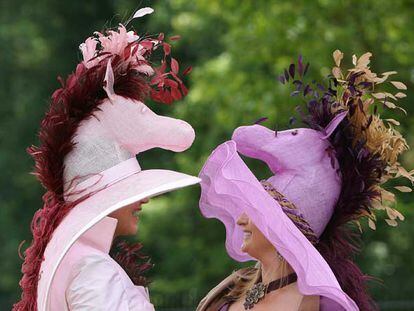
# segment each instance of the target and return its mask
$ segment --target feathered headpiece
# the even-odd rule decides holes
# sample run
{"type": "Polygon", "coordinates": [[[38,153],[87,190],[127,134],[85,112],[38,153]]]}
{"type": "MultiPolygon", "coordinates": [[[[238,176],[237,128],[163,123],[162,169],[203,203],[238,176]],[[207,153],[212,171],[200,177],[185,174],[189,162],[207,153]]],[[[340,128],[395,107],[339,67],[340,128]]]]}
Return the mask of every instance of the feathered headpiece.
{"type": "MultiPolygon", "coordinates": [[[[186,95],[188,91],[179,76],[179,64],[171,55],[171,46],[164,39],[164,35],[139,37],[135,32],[127,30],[121,23],[116,30],[107,30],[101,33],[97,32],[80,46],[84,61],[77,65],[75,72],[69,75],[66,80],[59,78],[62,86],[53,93],[49,110],[42,122],[39,134],[40,146],[28,148],[28,153],[36,160],[34,173],[47,191],[43,196],[44,206],[35,213],[31,226],[33,242],[25,252],[25,258],[22,267],[23,276],[20,282],[22,289],[21,301],[14,305],[13,310],[36,310],[36,298],[40,267],[45,249],[55,229],[72,208],[85,198],[78,199],[74,202],[67,202],[64,198],[64,184],[63,177],[65,156],[74,149],[73,138],[81,122],[91,117],[99,108],[102,101],[112,94],[139,101],[149,98],[161,103],[170,104],[186,95]],[[153,63],[153,52],[157,50],[163,50],[163,56],[159,65],[153,63]],[[105,85],[108,80],[112,82],[105,85]]],[[[136,269],[131,269],[131,258],[139,258],[130,250],[139,250],[140,247],[129,247],[121,245],[120,252],[116,257],[126,264],[125,271],[142,271],[148,268],[148,262],[136,269]]],[[[152,8],[143,8],[135,12],[133,19],[153,12],[152,8]]],[[[133,275],[132,280],[143,280],[137,275],[133,275]]],[[[183,71],[183,75],[187,74],[191,69],[183,71]]],[[[177,40],[178,36],[170,39],[177,40]]]]}
{"type": "MultiPolygon", "coordinates": [[[[301,56],[297,64],[291,64],[279,79],[283,83],[292,82],[295,88],[291,95],[302,97],[306,104],[305,108],[298,106],[298,111],[306,127],[275,131],[258,124],[242,126],[235,129],[231,139],[219,145],[208,158],[200,173],[201,185],[200,210],[205,217],[219,219],[226,226],[226,248],[229,255],[237,261],[245,261],[254,259],[251,255],[242,251],[243,231],[237,225],[237,220],[244,212],[296,273],[298,289],[303,295],[315,295],[321,297],[320,303],[323,310],[372,310],[374,303],[367,293],[365,282],[366,278],[353,261],[353,256],[357,249],[352,242],[359,231],[350,229],[349,222],[357,222],[364,216],[369,217],[370,227],[374,225],[376,209],[386,209],[389,218],[387,222],[392,225],[404,217],[388,203],[394,199],[393,195],[382,188],[386,181],[402,176],[413,182],[413,171],[407,172],[398,161],[398,156],[408,148],[404,138],[393,128],[398,122],[390,119],[382,121],[375,106],[380,105],[397,108],[391,101],[406,96],[401,92],[394,94],[376,91],[377,85],[387,80],[393,72],[384,73],[380,78],[368,68],[370,54],[352,58],[355,66],[344,75],[339,67],[342,53],[337,50],[334,54],[336,64],[325,85],[316,82],[306,83],[304,78],[310,65],[304,65],[301,56]],[[261,183],[238,154],[263,161],[271,172],[270,177],[261,183]]],[[[396,88],[405,89],[403,83],[391,81],[396,88]]],[[[412,188],[401,186],[396,189],[407,191],[412,188]]]]}
{"type": "MultiPolygon", "coordinates": [[[[329,264],[343,289],[358,305],[361,310],[368,310],[372,307],[371,298],[366,294],[365,282],[366,278],[352,260],[353,255],[358,249],[350,242],[356,233],[348,227],[349,222],[356,222],[361,231],[360,219],[367,216],[370,229],[375,229],[376,211],[385,210],[388,217],[385,222],[396,227],[398,219],[403,220],[403,215],[393,207],[396,195],[384,189],[384,184],[392,179],[403,177],[409,180],[411,186],[414,181],[414,170],[408,172],[399,162],[398,157],[409,148],[404,138],[396,129],[400,122],[393,119],[382,119],[377,107],[383,107],[405,111],[395,103],[400,98],[404,98],[406,87],[402,82],[390,81],[392,87],[398,89],[395,94],[378,90],[378,86],[387,81],[390,76],[396,74],[395,70],[378,75],[369,68],[371,53],[367,53],[358,58],[354,54],[352,61],[354,68],[345,71],[341,68],[342,52],[336,50],[333,54],[335,65],[327,79],[327,84],[323,85],[315,82],[307,84],[304,79],[310,63],[304,65],[300,56],[297,64],[291,64],[278,79],[284,84],[290,82],[296,87],[290,96],[301,96],[306,103],[306,108],[297,107],[303,122],[310,128],[321,131],[339,114],[347,111],[347,115],[329,138],[333,149],[328,151],[332,156],[337,158],[342,179],[341,193],[333,214],[319,242],[316,246],[329,264]]],[[[412,188],[405,186],[396,186],[395,189],[404,192],[410,192],[412,188]]]]}

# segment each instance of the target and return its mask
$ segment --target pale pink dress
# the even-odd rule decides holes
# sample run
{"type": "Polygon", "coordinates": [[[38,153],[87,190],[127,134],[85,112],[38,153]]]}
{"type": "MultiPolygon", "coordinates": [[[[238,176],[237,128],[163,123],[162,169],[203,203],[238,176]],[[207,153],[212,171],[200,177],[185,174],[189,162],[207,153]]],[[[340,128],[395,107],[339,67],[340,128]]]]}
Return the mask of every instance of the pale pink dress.
{"type": "Polygon", "coordinates": [[[141,286],[135,286],[122,268],[108,255],[117,223],[117,219],[106,217],[95,225],[79,238],[67,253],[59,266],[52,283],[50,294],[50,304],[48,310],[77,310],[86,311],[90,310],[151,311],[155,310],[149,299],[148,290],[141,286]]]}

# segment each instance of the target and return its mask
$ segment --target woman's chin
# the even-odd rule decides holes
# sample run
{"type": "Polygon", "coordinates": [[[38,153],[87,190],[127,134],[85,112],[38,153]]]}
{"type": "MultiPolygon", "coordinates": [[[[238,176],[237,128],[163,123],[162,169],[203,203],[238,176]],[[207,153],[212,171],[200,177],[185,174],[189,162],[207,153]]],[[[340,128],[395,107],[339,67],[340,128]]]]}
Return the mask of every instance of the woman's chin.
{"type": "Polygon", "coordinates": [[[249,253],[249,245],[247,241],[247,243],[245,242],[244,241],[241,247],[241,251],[245,253],[249,253]]]}
{"type": "Polygon", "coordinates": [[[138,220],[136,219],[133,220],[135,221],[131,221],[130,226],[129,224],[128,231],[129,235],[135,235],[138,231],[138,220]]]}
{"type": "Polygon", "coordinates": [[[132,228],[133,233],[131,234],[137,234],[138,230],[138,223],[135,223],[132,227],[132,228]]]}

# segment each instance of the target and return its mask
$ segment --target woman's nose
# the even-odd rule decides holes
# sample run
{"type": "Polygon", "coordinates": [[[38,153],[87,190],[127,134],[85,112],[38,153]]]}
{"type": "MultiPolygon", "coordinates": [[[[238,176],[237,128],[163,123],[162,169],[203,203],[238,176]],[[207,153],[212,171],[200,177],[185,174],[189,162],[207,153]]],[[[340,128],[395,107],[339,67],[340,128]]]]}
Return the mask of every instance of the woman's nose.
{"type": "Polygon", "coordinates": [[[140,199],[139,204],[145,204],[149,202],[149,198],[145,198],[141,200],[140,199]]]}
{"type": "Polygon", "coordinates": [[[241,214],[237,220],[237,225],[242,226],[244,226],[248,224],[249,219],[245,213],[244,213],[242,214],[241,214]]]}

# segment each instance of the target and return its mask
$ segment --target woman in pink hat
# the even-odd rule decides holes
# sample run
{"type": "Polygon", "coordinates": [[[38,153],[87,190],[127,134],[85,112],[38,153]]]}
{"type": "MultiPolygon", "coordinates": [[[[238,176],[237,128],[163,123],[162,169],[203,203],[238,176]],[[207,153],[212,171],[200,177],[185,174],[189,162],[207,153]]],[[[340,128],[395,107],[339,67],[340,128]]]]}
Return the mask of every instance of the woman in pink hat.
{"type": "MultiPolygon", "coordinates": [[[[218,146],[208,159],[200,173],[202,191],[200,201],[201,213],[208,218],[216,218],[224,223],[226,230],[226,248],[229,255],[238,261],[256,260],[255,266],[236,271],[213,289],[200,303],[197,310],[231,311],[244,310],[372,310],[377,308],[367,293],[365,282],[367,278],[352,260],[356,249],[350,240],[360,233],[349,226],[351,222],[358,224],[361,217],[367,217],[370,227],[375,228],[375,210],[386,210],[389,224],[394,226],[404,217],[390,205],[395,196],[381,187],[386,181],[403,176],[413,183],[413,170],[409,174],[398,161],[398,156],[408,148],[405,140],[395,128],[396,120],[381,120],[376,107],[385,105],[391,108],[399,107],[390,101],[405,96],[400,90],[394,94],[378,91],[376,86],[396,72],[388,72],[378,76],[369,69],[370,52],[358,58],[352,57],[355,67],[343,73],[340,67],[342,52],[334,51],[335,64],[327,86],[305,83],[303,77],[307,70],[300,57],[297,65],[292,64],[280,79],[283,84],[291,80],[295,88],[291,96],[302,96],[306,103],[306,114],[300,106],[301,119],[307,127],[276,132],[258,124],[236,128],[231,140],[218,146]],[[238,154],[261,160],[269,167],[274,175],[260,183],[238,154]]],[[[406,88],[401,82],[391,81],[394,87],[401,90],[406,88]]],[[[407,187],[395,187],[403,191],[412,190],[407,187]]]]}
{"type": "MultiPolygon", "coordinates": [[[[14,305],[14,310],[130,310],[149,311],[155,309],[150,301],[142,274],[150,265],[146,259],[138,253],[141,244],[129,246],[124,242],[114,256],[109,255],[113,240],[116,236],[135,235],[138,227],[137,214],[150,197],[198,183],[199,178],[173,171],[161,169],[142,170],[135,155],[152,148],[161,148],[177,152],[183,151],[190,147],[195,137],[193,128],[185,121],[157,115],[142,102],[150,96],[154,101],[169,104],[185,95],[187,91],[180,78],[178,62],[171,57],[169,44],[164,41],[163,35],[156,37],[140,37],[120,24],[117,29],[95,34],[81,45],[83,60],[65,81],[61,80],[62,87],[54,92],[49,110],[41,124],[40,133],[40,146],[30,148],[29,152],[35,159],[35,174],[46,189],[43,208],[36,212],[32,222],[33,242],[25,252],[25,260],[22,267],[23,276],[20,282],[23,293],[20,301],[14,305]],[[157,49],[165,51],[159,67],[153,65],[152,52],[157,49]]],[[[153,12],[152,8],[142,8],[133,15],[134,19],[153,12]]]]}

